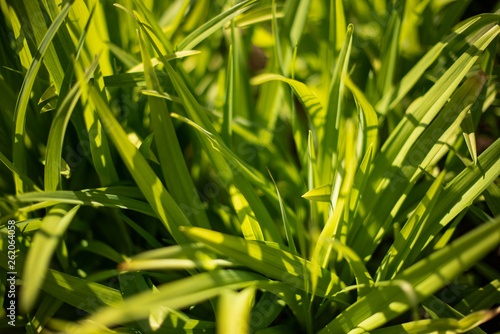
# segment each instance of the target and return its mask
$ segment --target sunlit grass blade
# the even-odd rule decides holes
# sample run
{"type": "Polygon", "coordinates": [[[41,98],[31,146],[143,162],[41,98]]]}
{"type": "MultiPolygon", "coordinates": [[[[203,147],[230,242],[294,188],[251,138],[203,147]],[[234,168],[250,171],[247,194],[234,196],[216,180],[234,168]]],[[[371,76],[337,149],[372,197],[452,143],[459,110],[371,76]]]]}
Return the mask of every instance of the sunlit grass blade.
{"type": "Polygon", "coordinates": [[[230,333],[239,334],[243,334],[250,333],[249,329],[250,325],[250,312],[254,302],[255,296],[255,287],[244,288],[241,292],[236,292],[229,290],[223,292],[219,298],[218,307],[219,321],[217,329],[217,333],[222,334],[230,333]]]}
{"type": "Polygon", "coordinates": [[[154,15],[145,5],[143,1],[137,0],[133,0],[133,2],[139,10],[140,13],[135,12],[135,15],[133,14],[124,7],[116,3],[113,5],[124,10],[130,14],[134,19],[139,19],[143,22],[148,22],[148,28],[153,32],[157,42],[159,42],[162,51],[160,54],[172,53],[175,51],[171,41],[163,31],[156,19],[154,15]]]}
{"type": "Polygon", "coordinates": [[[71,17],[71,10],[75,4],[74,1],[69,2],[62,6],[58,6],[54,0],[47,1],[42,4],[30,1],[23,0],[15,7],[24,33],[21,38],[27,38],[29,48],[35,47],[31,51],[33,57],[33,61],[42,61],[48,71],[57,91],[61,91],[65,70],[69,62],[69,55],[74,50],[76,43],[67,38],[67,26],[64,22],[65,17],[71,17]],[[30,31],[27,22],[38,22],[37,28],[30,31]],[[48,42],[45,52],[41,52],[44,41],[48,42]],[[43,16],[45,20],[39,20],[43,16]],[[39,57],[37,53],[44,56],[39,57]],[[51,38],[48,41],[47,37],[51,38]]]}
{"type": "Polygon", "coordinates": [[[357,102],[360,106],[361,112],[360,118],[363,130],[363,142],[364,152],[368,152],[368,148],[372,147],[372,153],[373,157],[376,154],[378,146],[378,118],[376,113],[374,109],[363,93],[352,81],[347,75],[344,79],[345,84],[353,94],[357,102]]]}
{"type": "Polygon", "coordinates": [[[204,24],[194,31],[183,40],[177,47],[178,51],[183,51],[192,49],[209,36],[222,27],[229,21],[250,8],[249,5],[250,5],[257,0],[247,0],[242,2],[241,2],[236,5],[228,10],[220,14],[204,24]]]}
{"type": "Polygon", "coordinates": [[[500,26],[494,26],[473,44],[468,51],[461,55],[460,57],[433,86],[425,95],[414,111],[401,121],[396,129],[383,146],[382,150],[387,158],[392,161],[401,153],[402,148],[411,145],[423,128],[419,129],[420,131],[415,132],[418,127],[414,124],[414,120],[420,123],[429,124],[449,98],[478,58],[481,53],[494,39],[500,32],[500,26]]]}
{"type": "Polygon", "coordinates": [[[74,44],[76,45],[77,37],[84,34],[88,34],[84,48],[83,57],[85,66],[89,66],[92,59],[97,53],[101,53],[99,64],[99,68],[105,76],[113,73],[113,65],[107,43],[110,39],[110,34],[105,15],[105,7],[101,2],[91,3],[87,3],[83,1],[75,1],[69,14],[68,17],[72,24],[68,24],[67,27],[74,44]],[[87,27],[86,23],[92,21],[87,27]]]}
{"type": "MultiPolygon", "coordinates": [[[[341,242],[345,242],[346,236],[346,228],[348,228],[345,224],[344,218],[346,215],[343,210],[348,210],[348,203],[356,171],[356,162],[354,146],[355,139],[355,133],[353,121],[347,120],[345,128],[345,138],[344,142],[345,148],[345,172],[341,182],[339,176],[336,180],[337,184],[332,185],[334,186],[332,201],[332,207],[333,211],[329,216],[322,230],[315,246],[311,260],[313,264],[317,264],[322,267],[326,267],[329,260],[332,249],[331,238],[338,238],[341,242]]],[[[314,290],[316,278],[313,272],[313,288],[314,290]]]]}
{"type": "Polygon", "coordinates": [[[248,240],[258,240],[263,241],[265,240],[259,223],[256,219],[255,214],[252,210],[245,198],[237,188],[231,185],[229,190],[233,206],[237,214],[241,224],[241,230],[245,239],[248,240]]]}
{"type": "Polygon", "coordinates": [[[96,283],[50,269],[49,269],[42,289],[53,296],[62,301],[86,312],[95,312],[98,307],[104,305],[109,305],[113,307],[119,306],[123,301],[119,291],[102,284],[96,283]]]}
{"type": "Polygon", "coordinates": [[[176,270],[199,269],[201,270],[209,268],[212,270],[218,268],[229,268],[238,266],[238,264],[232,261],[221,259],[211,259],[197,260],[199,261],[188,259],[156,259],[152,260],[134,260],[127,262],[119,268],[124,270],[131,271],[164,270],[176,270]]]}
{"type": "Polygon", "coordinates": [[[169,100],[177,103],[182,104],[182,102],[180,98],[176,96],[174,96],[165,92],[160,92],[153,90],[142,90],[141,93],[148,96],[152,96],[165,99],[165,100],[169,100]]]}
{"type": "Polygon", "coordinates": [[[92,0],[0,0],[0,249],[0,304],[7,306],[18,297],[16,310],[6,308],[0,331],[52,332],[72,334],[231,333],[374,333],[463,332],[482,334],[495,330],[500,290],[497,248],[500,244],[500,148],[498,114],[500,10],[486,2],[439,0],[358,0],[229,0],[207,1],[179,0],[124,0],[117,3],[92,0]]]}
{"type": "MultiPolygon", "coordinates": [[[[492,222],[484,224],[442,249],[434,253],[397,275],[395,279],[405,281],[412,285],[420,300],[434,293],[445,285],[452,279],[469,268],[494,248],[500,244],[500,218],[492,222]]],[[[348,332],[359,333],[372,330],[380,326],[409,309],[407,298],[397,285],[377,288],[345,310],[318,333],[344,333],[348,332]]]]}
{"type": "Polygon", "coordinates": [[[472,292],[467,295],[460,301],[455,305],[456,309],[464,314],[465,314],[483,309],[490,309],[496,304],[500,297],[500,279],[496,279],[488,284],[472,292]]]}
{"type": "MultiPolygon", "coordinates": [[[[426,300],[422,303],[423,307],[432,319],[450,318],[459,320],[464,318],[464,315],[437,297],[432,296],[426,300]]],[[[480,325],[478,322],[475,326],[471,326],[475,328],[473,328],[468,331],[468,333],[473,334],[487,334],[480,328],[476,326],[480,325]]],[[[487,321],[484,317],[483,319],[487,321]]]]}
{"type": "Polygon", "coordinates": [[[431,222],[440,222],[427,225],[422,235],[428,236],[427,240],[421,239],[413,247],[409,256],[409,261],[413,261],[424,248],[424,247],[430,243],[440,230],[444,227],[457,215],[468,206],[469,202],[461,199],[468,198],[472,200],[481,194],[488,186],[492,182],[500,175],[500,162],[497,158],[500,153],[500,140],[499,139],[478,157],[478,162],[477,166],[470,166],[466,168],[450,182],[446,186],[441,193],[439,205],[435,206],[428,219],[431,222]]]}
{"type": "Polygon", "coordinates": [[[296,80],[290,79],[280,75],[274,74],[262,74],[253,78],[252,78],[250,83],[253,85],[260,85],[267,82],[272,81],[281,81],[289,84],[308,112],[310,116],[313,120],[317,119],[317,114],[323,114],[323,108],[320,102],[313,92],[304,84],[296,80]]]}
{"type": "MultiPolygon", "coordinates": [[[[307,185],[308,189],[312,190],[317,184],[318,177],[317,168],[316,151],[314,145],[313,135],[310,130],[308,133],[308,153],[307,176],[307,185]]],[[[311,201],[310,206],[310,210],[311,225],[309,229],[311,235],[311,239],[315,242],[318,236],[319,232],[317,217],[319,209],[317,204],[313,201],[311,201]]],[[[325,192],[323,191],[322,195],[325,195],[325,192]]]]}
{"type": "MultiPolygon", "coordinates": [[[[257,24],[258,23],[266,21],[269,21],[273,19],[273,10],[271,5],[264,5],[266,6],[256,7],[251,9],[235,18],[235,22],[236,26],[240,27],[244,27],[257,24]]],[[[283,4],[277,4],[276,7],[275,18],[284,18],[283,4]]]]}
{"type": "MultiPolygon", "coordinates": [[[[168,61],[179,59],[190,56],[199,54],[202,52],[195,50],[188,50],[186,51],[181,51],[169,54],[163,55],[163,58],[168,61]]],[[[144,72],[144,65],[141,61],[141,63],[137,63],[133,64],[136,65],[132,67],[126,72],[129,73],[144,72]]],[[[159,58],[151,58],[152,65],[155,66],[159,64],[160,62],[159,58]]]]}
{"type": "MultiPolygon", "coordinates": [[[[85,57],[81,57],[83,48],[84,50],[85,41],[87,40],[87,36],[92,25],[93,20],[96,6],[94,6],[88,16],[88,19],[79,38],[74,55],[71,56],[71,61],[68,65],[66,69],[60,91],[56,92],[55,85],[51,85],[48,90],[44,94],[50,91],[49,89],[53,88],[54,97],[58,97],[57,101],[57,105],[56,109],[59,109],[66,96],[72,87],[72,82],[74,78],[75,65],[79,60],[83,61],[86,66],[92,67],[93,64],[90,64],[90,61],[87,61],[85,52],[83,53],[85,57]]],[[[78,6],[79,4],[75,5],[77,6],[73,6],[68,16],[69,16],[71,20],[72,12],[78,11],[82,16],[87,16],[86,8],[78,6]]],[[[99,59],[103,52],[96,56],[96,59],[99,59]]]]}
{"type": "MultiPolygon", "coordinates": [[[[330,23],[329,32],[329,39],[332,44],[331,47],[334,47],[335,55],[341,50],[345,37],[345,32],[347,28],[346,21],[343,4],[341,0],[334,0],[330,2],[330,16],[329,25],[330,23]]],[[[334,55],[332,53],[332,58],[334,55]]]]}
{"type": "Polygon", "coordinates": [[[328,204],[331,200],[332,189],[332,185],[331,184],[327,184],[310,190],[301,196],[304,198],[313,201],[328,202],[328,204]]]}
{"type": "Polygon", "coordinates": [[[407,120],[401,121],[400,126],[405,123],[408,129],[414,128],[410,133],[396,141],[393,149],[386,143],[374,162],[374,166],[371,172],[366,189],[358,208],[358,215],[354,220],[361,219],[363,223],[357,222],[349,232],[349,245],[357,250],[362,257],[368,256],[378,243],[391,220],[399,210],[405,197],[413,187],[423,170],[429,166],[437,154],[448,145],[452,145],[455,135],[466,112],[472,105],[477,98],[486,80],[484,73],[479,72],[467,80],[453,95],[450,101],[438,114],[434,120],[429,119],[425,121],[421,120],[421,126],[414,127],[409,115],[407,120]],[[376,206],[378,210],[373,210],[376,206]]]}
{"type": "Polygon", "coordinates": [[[430,49],[401,80],[399,84],[388,91],[377,104],[375,108],[380,114],[386,114],[387,110],[394,108],[419,80],[428,68],[432,65],[447,46],[453,42],[454,42],[455,38],[466,36],[487,25],[497,22],[499,18],[499,14],[482,14],[467,20],[459,24],[450,35],[449,35],[430,49]]]}
{"type": "MultiPolygon", "coordinates": [[[[295,287],[302,290],[305,290],[305,275],[308,275],[315,265],[298,256],[292,254],[287,251],[271,247],[265,244],[254,241],[249,241],[233,236],[221,233],[193,227],[186,227],[181,230],[190,238],[203,243],[210,249],[217,253],[227,256],[252,269],[262,274],[295,287]]],[[[322,268],[318,268],[318,280],[316,294],[322,296],[332,294],[339,290],[343,284],[335,273],[330,272],[322,268]]]]}
{"type": "Polygon", "coordinates": [[[467,146],[470,155],[475,164],[477,164],[477,153],[476,140],[475,131],[472,118],[472,115],[469,110],[469,112],[467,112],[463,121],[461,125],[463,133],[467,146]]]}
{"type": "Polygon", "coordinates": [[[404,333],[407,334],[430,333],[440,333],[444,332],[463,333],[473,333],[474,328],[490,320],[500,313],[500,308],[493,310],[485,310],[472,313],[459,320],[455,319],[428,319],[411,322],[372,331],[371,333],[376,334],[404,333]]]}
{"type": "Polygon", "coordinates": [[[224,288],[233,289],[244,288],[255,284],[260,281],[265,280],[262,276],[244,271],[222,270],[214,270],[216,271],[207,272],[166,284],[159,287],[157,293],[152,293],[148,291],[143,292],[126,299],[124,303],[118,308],[112,307],[102,308],[88,318],[89,322],[83,323],[72,328],[72,333],[86,333],[91,334],[97,329],[99,325],[109,326],[126,323],[149,316],[150,310],[161,306],[171,308],[183,308],[211,298],[220,294],[224,288]]]}
{"type": "Polygon", "coordinates": [[[15,199],[16,200],[23,203],[30,202],[39,202],[62,203],[100,207],[111,207],[124,209],[128,209],[143,213],[151,216],[156,217],[156,213],[152,209],[146,202],[141,201],[115,193],[110,189],[105,191],[92,190],[74,191],[35,192],[26,193],[18,195],[15,199]]]}
{"type": "Polygon", "coordinates": [[[176,269],[201,268],[207,270],[212,270],[218,267],[233,267],[238,264],[230,260],[220,259],[210,252],[201,244],[187,244],[165,247],[161,247],[140,253],[121,263],[118,267],[122,270],[135,270],[148,268],[155,269],[160,269],[165,268],[176,269]]]}
{"type": "Polygon", "coordinates": [[[438,203],[441,190],[445,174],[443,171],[436,179],[433,184],[429,189],[424,198],[419,204],[400,232],[398,233],[394,242],[381,263],[377,277],[377,281],[389,278],[394,278],[397,274],[405,265],[407,256],[410,252],[417,240],[423,237],[421,234],[427,224],[431,223],[427,219],[434,206],[438,203]]]}
{"type": "Polygon", "coordinates": [[[360,201],[360,197],[363,193],[367,183],[369,175],[369,171],[370,165],[374,155],[374,146],[369,146],[360,164],[355,176],[353,183],[353,187],[351,191],[351,197],[349,201],[350,208],[350,215],[352,216],[356,211],[360,201]]]}
{"type": "Polygon", "coordinates": [[[358,285],[358,299],[366,295],[370,291],[374,284],[373,279],[370,274],[361,258],[353,250],[336,239],[331,239],[330,241],[334,250],[341,254],[346,260],[348,262],[351,269],[356,280],[356,284],[358,285]]]}

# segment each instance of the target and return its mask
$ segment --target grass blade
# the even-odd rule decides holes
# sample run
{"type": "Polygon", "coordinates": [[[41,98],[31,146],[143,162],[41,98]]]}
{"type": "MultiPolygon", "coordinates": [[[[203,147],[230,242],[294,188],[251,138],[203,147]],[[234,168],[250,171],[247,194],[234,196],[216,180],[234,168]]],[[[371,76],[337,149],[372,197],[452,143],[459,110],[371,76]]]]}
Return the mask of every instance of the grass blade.
{"type": "Polygon", "coordinates": [[[43,192],[35,192],[25,193],[18,196],[14,199],[22,203],[31,202],[39,202],[62,203],[100,207],[100,206],[134,210],[154,217],[157,217],[155,213],[149,205],[145,202],[130,198],[119,193],[115,193],[112,189],[108,188],[107,190],[92,189],[79,191],[65,191],[43,192]]]}
{"type": "MultiPolygon", "coordinates": [[[[200,200],[184,159],[175,130],[168,111],[167,106],[164,100],[153,96],[148,96],[151,112],[151,122],[154,134],[154,139],[158,148],[158,152],[160,164],[166,185],[173,198],[180,207],[184,209],[184,213],[193,219],[195,225],[206,228],[210,228],[210,224],[206,215],[203,209],[198,209],[203,207],[200,200]]],[[[150,90],[162,90],[154,71],[146,45],[142,36],[138,31],[146,81],[146,87],[150,90]]]]}
{"type": "MultiPolygon", "coordinates": [[[[416,292],[419,300],[426,298],[448,283],[453,278],[466,270],[489,252],[500,244],[500,219],[496,219],[494,222],[486,223],[442,249],[434,253],[427,258],[422,260],[395,277],[399,280],[405,281],[412,285],[416,292]],[[433,268],[432,272],[429,268],[433,268]]],[[[384,324],[398,315],[408,310],[409,306],[406,300],[407,298],[398,286],[379,287],[359,300],[342,313],[319,332],[320,334],[329,333],[360,333],[372,330],[384,324]]]]}
{"type": "Polygon", "coordinates": [[[380,267],[380,271],[378,272],[377,281],[384,280],[388,278],[393,278],[404,265],[407,256],[417,241],[421,236],[422,231],[428,223],[427,219],[435,204],[439,201],[439,197],[442,187],[445,174],[443,171],[436,179],[433,184],[429,189],[424,199],[419,204],[401,231],[397,236],[396,239],[384,258],[380,267]]]}
{"type": "Polygon", "coordinates": [[[452,33],[443,39],[443,41],[438,43],[429,50],[409,72],[405,75],[397,86],[390,89],[381,99],[374,108],[382,115],[386,114],[388,109],[393,109],[412,88],[422,76],[425,72],[436,60],[446,47],[460,38],[491,24],[497,22],[500,18],[498,14],[482,14],[467,20],[457,25],[452,33]]]}
{"type": "Polygon", "coordinates": [[[27,255],[24,270],[23,288],[20,297],[20,308],[27,312],[31,310],[38,296],[48,269],[53,254],[63,235],[76,214],[80,206],[76,206],[69,210],[66,205],[60,205],[50,210],[49,214],[44,217],[42,227],[34,236],[33,242],[27,255]]]}
{"type": "MultiPolygon", "coordinates": [[[[44,37],[25,77],[16,104],[14,120],[15,126],[15,137],[13,151],[13,163],[18,167],[20,171],[24,173],[26,161],[24,141],[25,133],[25,127],[26,117],[30,95],[32,89],[38,72],[42,63],[42,60],[47,50],[57,31],[62,24],[65,18],[68,14],[72,4],[72,2],[67,2],[62,8],[60,13],[51,25],[44,37]]],[[[16,186],[16,193],[19,194],[24,192],[24,188],[23,183],[19,176],[15,174],[14,178],[16,186]]]]}
{"type": "Polygon", "coordinates": [[[115,119],[111,111],[101,97],[93,87],[89,87],[89,94],[94,104],[101,119],[103,125],[121,156],[134,179],[154,211],[177,242],[182,243],[188,242],[183,235],[178,230],[178,226],[190,226],[190,223],[165,188],[160,180],[156,175],[147,162],[134,145],[129,140],[124,130],[115,119]]]}
{"type": "Polygon", "coordinates": [[[217,270],[203,273],[167,284],[159,287],[157,293],[152,293],[148,290],[126,299],[124,303],[118,308],[108,307],[101,309],[89,318],[90,322],[84,323],[72,329],[72,333],[94,333],[101,326],[110,326],[115,324],[126,323],[149,316],[151,310],[161,306],[171,308],[181,308],[198,303],[212,297],[219,295],[223,288],[234,289],[243,288],[254,285],[255,283],[265,279],[261,276],[256,274],[241,271],[225,270],[217,270]],[[149,305],[145,308],[143,305],[149,305]]]}
{"type": "MultiPolygon", "coordinates": [[[[304,290],[306,285],[305,278],[314,267],[312,263],[298,256],[292,254],[287,251],[271,247],[265,244],[254,241],[247,241],[241,238],[229,235],[194,227],[185,227],[182,230],[189,238],[203,243],[210,249],[217,253],[230,257],[264,275],[283,282],[299,289],[304,290]]],[[[330,295],[338,291],[343,284],[335,274],[322,268],[317,268],[319,273],[316,294],[320,296],[330,295]]]]}
{"type": "Polygon", "coordinates": [[[240,14],[249,9],[251,4],[257,0],[247,0],[237,4],[228,10],[220,14],[204,24],[194,31],[189,35],[179,44],[177,48],[179,51],[183,51],[192,49],[216,31],[224,26],[228,22],[240,14]]]}
{"type": "Polygon", "coordinates": [[[368,151],[368,147],[372,147],[373,154],[371,155],[375,155],[377,151],[378,139],[378,118],[376,113],[374,109],[363,93],[351,80],[348,75],[344,79],[345,84],[349,89],[351,91],[357,102],[360,106],[362,111],[360,117],[363,130],[363,140],[364,152],[368,151]]]}
{"type": "Polygon", "coordinates": [[[250,325],[250,312],[254,303],[255,295],[255,287],[249,287],[239,292],[227,291],[223,292],[219,298],[218,309],[219,319],[219,324],[217,329],[217,333],[222,334],[228,333],[241,334],[245,334],[250,333],[249,329],[250,325]]]}
{"type": "Polygon", "coordinates": [[[371,289],[374,284],[373,280],[363,261],[361,259],[353,250],[336,239],[331,239],[330,241],[335,251],[341,254],[347,260],[356,280],[356,284],[358,285],[358,299],[366,295],[371,289]]]}
{"type": "Polygon", "coordinates": [[[500,313],[500,307],[495,310],[485,310],[472,313],[459,320],[455,319],[428,319],[411,322],[376,330],[370,333],[377,334],[404,333],[410,334],[427,333],[439,333],[443,332],[464,333],[473,333],[475,328],[485,322],[490,320],[500,313]]]}
{"type": "Polygon", "coordinates": [[[344,78],[346,75],[351,50],[353,30],[353,26],[349,25],[345,36],[344,43],[340,52],[338,60],[336,63],[330,86],[328,105],[326,112],[326,117],[324,127],[329,130],[324,133],[318,140],[320,141],[318,156],[320,176],[319,177],[320,184],[330,183],[335,172],[334,166],[338,163],[339,132],[343,109],[343,104],[344,78]]]}
{"type": "MultiPolygon", "coordinates": [[[[72,113],[81,95],[81,88],[78,81],[66,96],[60,106],[52,123],[47,144],[45,169],[44,178],[44,187],[46,191],[53,191],[61,189],[61,165],[63,144],[67,126],[69,122],[72,113]]],[[[96,58],[94,62],[87,70],[84,76],[85,82],[88,82],[96,69],[98,64],[98,58],[96,58]]]]}
{"type": "Polygon", "coordinates": [[[229,190],[233,206],[237,214],[241,224],[241,228],[243,235],[246,240],[256,240],[263,241],[265,240],[259,223],[256,219],[255,215],[247,201],[243,195],[239,191],[235,186],[231,185],[229,190]]]}

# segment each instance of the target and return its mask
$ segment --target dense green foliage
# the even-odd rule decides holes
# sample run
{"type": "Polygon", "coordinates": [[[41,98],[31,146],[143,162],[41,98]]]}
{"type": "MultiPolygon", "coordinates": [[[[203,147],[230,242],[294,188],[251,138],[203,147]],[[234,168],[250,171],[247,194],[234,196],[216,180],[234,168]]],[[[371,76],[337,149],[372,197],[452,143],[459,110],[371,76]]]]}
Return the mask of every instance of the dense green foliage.
{"type": "Polygon", "coordinates": [[[499,328],[500,278],[498,248],[500,244],[500,172],[498,44],[500,14],[469,0],[454,1],[380,0],[244,0],[187,1],[0,0],[0,99],[0,213],[0,299],[3,315],[9,314],[9,271],[17,271],[15,329],[4,316],[0,325],[2,332],[139,333],[483,333],[499,328]]]}

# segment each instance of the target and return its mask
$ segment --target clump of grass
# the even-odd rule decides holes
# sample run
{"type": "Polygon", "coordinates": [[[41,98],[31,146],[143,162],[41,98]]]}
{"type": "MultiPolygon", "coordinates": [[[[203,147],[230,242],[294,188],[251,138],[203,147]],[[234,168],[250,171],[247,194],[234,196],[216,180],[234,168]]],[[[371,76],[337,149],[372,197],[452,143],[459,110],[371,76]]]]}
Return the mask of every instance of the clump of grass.
{"type": "MultiPolygon", "coordinates": [[[[303,1],[125,1],[119,2],[2,0],[0,85],[2,93],[0,140],[1,242],[3,251],[15,239],[18,294],[15,326],[27,332],[119,333],[410,333],[455,332],[484,333],[498,324],[500,289],[497,250],[500,244],[500,151],[497,90],[497,48],[500,15],[494,12],[470,16],[470,1],[303,1]],[[15,238],[9,238],[9,223],[15,220],[15,238]]],[[[9,253],[1,252],[1,288],[6,289],[9,253]]],[[[2,322],[2,330],[12,330],[10,323],[2,322]]],[[[1,293],[2,304],[11,302],[1,293]]]]}

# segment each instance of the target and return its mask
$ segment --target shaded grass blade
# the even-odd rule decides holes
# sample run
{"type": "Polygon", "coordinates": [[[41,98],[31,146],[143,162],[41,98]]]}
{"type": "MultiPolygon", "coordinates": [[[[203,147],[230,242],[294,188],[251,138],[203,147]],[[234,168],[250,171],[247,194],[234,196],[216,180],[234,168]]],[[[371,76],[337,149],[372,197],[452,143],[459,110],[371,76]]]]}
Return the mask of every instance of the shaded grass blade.
{"type": "MultiPolygon", "coordinates": [[[[51,25],[44,37],[25,77],[16,104],[14,120],[15,126],[15,134],[13,152],[13,163],[18,167],[21,172],[25,171],[26,158],[25,154],[24,137],[26,132],[25,127],[26,117],[30,95],[32,89],[38,72],[42,63],[41,61],[47,51],[47,50],[57,31],[62,24],[65,18],[68,14],[72,4],[72,2],[67,2],[62,8],[60,13],[51,25]]],[[[17,194],[24,192],[23,182],[18,175],[14,175],[17,194]]]]}
{"type": "MultiPolygon", "coordinates": [[[[61,189],[61,165],[63,144],[67,126],[70,120],[71,115],[81,95],[81,88],[79,83],[77,82],[66,96],[60,106],[52,123],[47,144],[45,170],[44,173],[44,187],[46,191],[53,191],[61,189]]],[[[84,79],[87,83],[96,69],[98,64],[98,58],[96,58],[93,64],[86,71],[84,79]]]]}
{"type": "Polygon", "coordinates": [[[351,23],[347,29],[343,45],[336,63],[330,85],[328,104],[326,111],[324,128],[329,130],[323,133],[318,139],[320,144],[318,149],[319,173],[319,178],[320,184],[330,183],[334,177],[339,153],[338,150],[339,144],[340,124],[344,108],[343,106],[344,78],[347,72],[351,50],[353,33],[353,27],[351,23]]]}
{"type": "MultiPolygon", "coordinates": [[[[115,307],[121,304],[123,300],[119,291],[104,285],[96,283],[60,272],[52,269],[48,269],[45,279],[41,288],[46,292],[58,299],[70,305],[90,313],[94,311],[101,305],[108,305],[115,307]]],[[[22,270],[25,266],[25,262],[22,257],[17,257],[16,261],[18,269],[18,276],[23,277],[24,274],[22,270]]],[[[0,253],[0,265],[7,270],[7,255],[4,253],[0,253]]]]}
{"type": "Polygon", "coordinates": [[[439,200],[445,174],[443,171],[435,180],[423,199],[419,204],[401,231],[397,235],[395,241],[386,254],[379,268],[377,277],[377,281],[388,278],[392,279],[396,276],[399,270],[405,266],[407,256],[419,238],[426,236],[421,236],[422,231],[428,223],[427,219],[430,213],[439,200]]]}
{"type": "Polygon", "coordinates": [[[76,206],[69,211],[66,205],[59,205],[54,208],[43,218],[42,227],[35,235],[33,239],[32,244],[26,257],[24,272],[22,293],[20,296],[20,308],[27,312],[31,310],[37,298],[51,260],[54,252],[59,243],[61,238],[76,214],[80,206],[76,206]]]}
{"type": "MultiPolygon", "coordinates": [[[[161,168],[166,185],[173,198],[180,207],[184,209],[184,213],[193,217],[195,225],[206,228],[210,228],[210,224],[204,210],[202,205],[184,159],[175,130],[168,111],[166,103],[163,99],[152,96],[148,96],[151,113],[151,122],[154,134],[154,139],[158,148],[158,154],[161,168]]],[[[159,90],[161,93],[161,87],[155,74],[145,42],[140,33],[138,31],[146,81],[146,87],[150,90],[159,90]]]]}

